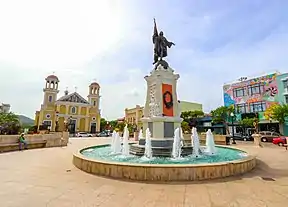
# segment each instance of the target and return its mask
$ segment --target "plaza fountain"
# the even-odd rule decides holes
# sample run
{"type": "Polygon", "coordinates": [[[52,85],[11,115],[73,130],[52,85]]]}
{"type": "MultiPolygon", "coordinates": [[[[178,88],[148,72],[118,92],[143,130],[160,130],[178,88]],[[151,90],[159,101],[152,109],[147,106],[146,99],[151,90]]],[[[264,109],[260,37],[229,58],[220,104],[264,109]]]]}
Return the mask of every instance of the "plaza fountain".
{"type": "Polygon", "coordinates": [[[115,141],[116,133],[115,129],[112,133],[111,141],[110,148],[111,146],[111,151],[114,152],[115,150],[115,141]]]}
{"type": "Polygon", "coordinates": [[[129,133],[127,125],[125,127],[122,142],[118,132],[113,132],[111,145],[101,145],[85,148],[74,154],[73,159],[74,165],[85,172],[108,177],[141,181],[187,181],[204,180],[225,177],[244,173],[253,169],[256,164],[255,156],[250,155],[242,150],[229,147],[219,146],[215,146],[212,133],[209,129],[206,135],[206,146],[200,146],[199,136],[195,127],[192,130],[191,138],[185,139],[180,125],[183,120],[180,116],[181,112],[177,95],[177,82],[180,76],[176,73],[163,58],[167,56],[167,49],[161,52],[162,48],[156,48],[159,45],[167,44],[174,45],[170,42],[157,42],[163,40],[163,38],[159,38],[155,23],[153,39],[155,45],[155,65],[150,74],[144,77],[147,83],[147,91],[143,117],[141,120],[145,134],[143,138],[143,131],[140,130],[139,141],[134,141],[129,143],[129,133]]]}
{"type": "Polygon", "coordinates": [[[144,138],[143,135],[143,131],[144,130],[140,129],[138,137],[138,139],[143,139],[144,138]]]}
{"type": "Polygon", "coordinates": [[[178,129],[175,129],[174,135],[174,139],[172,151],[172,157],[175,159],[179,159],[181,156],[182,148],[183,144],[181,138],[181,132],[180,128],[176,128],[178,129]]]}
{"type": "Polygon", "coordinates": [[[129,156],[130,152],[129,151],[130,148],[129,143],[129,131],[127,125],[127,123],[125,127],[124,127],[123,142],[122,151],[122,155],[127,156],[129,156]]]}
{"type": "Polygon", "coordinates": [[[215,154],[216,153],[216,149],[213,135],[211,131],[211,129],[208,129],[207,133],[206,131],[206,152],[211,155],[215,154]]]}
{"type": "Polygon", "coordinates": [[[196,157],[198,157],[200,154],[201,153],[200,146],[199,135],[198,137],[197,129],[194,127],[193,129],[192,127],[191,143],[193,143],[193,147],[192,154],[196,157]]]}
{"type": "Polygon", "coordinates": [[[121,152],[122,145],[121,142],[121,136],[120,138],[119,133],[114,131],[114,133],[112,135],[112,140],[115,140],[111,142],[111,153],[114,154],[120,154],[121,152]]]}
{"type": "Polygon", "coordinates": [[[151,138],[151,134],[149,130],[149,128],[147,128],[146,131],[146,138],[144,155],[146,158],[151,159],[152,157],[152,153],[151,138]]]}

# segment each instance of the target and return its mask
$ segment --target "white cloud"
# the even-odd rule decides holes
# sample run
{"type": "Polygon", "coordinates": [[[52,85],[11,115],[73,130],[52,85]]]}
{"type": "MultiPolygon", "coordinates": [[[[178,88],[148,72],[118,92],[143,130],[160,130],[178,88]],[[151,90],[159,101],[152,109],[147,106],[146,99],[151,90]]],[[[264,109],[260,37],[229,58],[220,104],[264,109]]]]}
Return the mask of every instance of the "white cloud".
{"type": "MultiPolygon", "coordinates": [[[[137,104],[144,105],[146,93],[146,84],[144,77],[152,68],[152,45],[151,40],[153,12],[148,12],[148,8],[137,7],[135,1],[105,0],[78,1],[72,0],[52,0],[48,1],[34,0],[20,0],[0,1],[0,69],[1,73],[0,92],[0,101],[10,103],[13,111],[33,117],[35,110],[39,109],[43,96],[44,79],[54,71],[60,80],[60,97],[67,86],[71,93],[76,85],[79,93],[85,97],[88,95],[88,86],[94,78],[101,84],[101,107],[103,116],[110,119],[124,116],[124,108],[133,107],[137,104]]],[[[224,82],[234,80],[242,76],[258,74],[275,68],[284,72],[287,66],[286,49],[288,45],[287,31],[284,27],[276,29],[262,41],[248,43],[235,37],[208,52],[200,49],[210,39],[217,35],[214,29],[218,27],[221,33],[235,34],[221,27],[221,21],[227,17],[219,11],[204,12],[198,11],[196,16],[188,17],[186,13],[178,8],[172,8],[169,12],[168,7],[157,13],[157,22],[167,35],[168,39],[174,40],[177,46],[169,51],[169,61],[171,66],[180,76],[178,88],[179,99],[203,103],[204,109],[208,111],[222,104],[222,86],[224,82]]]]}

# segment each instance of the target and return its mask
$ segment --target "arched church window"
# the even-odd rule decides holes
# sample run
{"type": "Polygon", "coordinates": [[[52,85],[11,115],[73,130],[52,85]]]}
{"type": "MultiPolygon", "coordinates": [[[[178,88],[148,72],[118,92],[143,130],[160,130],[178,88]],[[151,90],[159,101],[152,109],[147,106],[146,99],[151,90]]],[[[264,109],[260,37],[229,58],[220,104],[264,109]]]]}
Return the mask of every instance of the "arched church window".
{"type": "Polygon", "coordinates": [[[52,98],[51,94],[48,98],[48,101],[51,102],[52,102],[52,98]]]}
{"type": "Polygon", "coordinates": [[[71,108],[71,113],[74,114],[76,113],[76,108],[74,107],[71,108]]]}

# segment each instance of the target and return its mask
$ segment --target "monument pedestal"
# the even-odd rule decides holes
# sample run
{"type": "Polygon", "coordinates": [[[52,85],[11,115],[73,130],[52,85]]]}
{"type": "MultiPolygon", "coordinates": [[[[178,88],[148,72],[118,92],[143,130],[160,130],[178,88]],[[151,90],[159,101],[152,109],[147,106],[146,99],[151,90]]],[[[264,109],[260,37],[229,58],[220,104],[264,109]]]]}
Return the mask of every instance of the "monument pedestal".
{"type": "Polygon", "coordinates": [[[157,116],[159,117],[145,117],[141,119],[141,120],[143,124],[143,128],[146,130],[148,127],[152,138],[159,138],[157,139],[166,138],[173,138],[174,136],[174,130],[179,127],[181,127],[181,123],[183,119],[179,117],[169,117],[161,116],[163,117],[157,116]]]}
{"type": "MultiPolygon", "coordinates": [[[[179,104],[176,91],[177,81],[180,77],[179,74],[175,74],[173,69],[168,66],[166,70],[161,64],[149,74],[151,75],[145,77],[147,84],[147,90],[146,103],[144,109],[144,116],[141,120],[143,124],[143,131],[145,137],[145,132],[148,127],[151,134],[151,141],[152,147],[167,147],[172,148],[173,144],[174,130],[179,127],[181,127],[181,123],[183,120],[180,116],[179,104]]],[[[145,145],[145,139],[143,140],[139,140],[139,145],[145,145]]]]}

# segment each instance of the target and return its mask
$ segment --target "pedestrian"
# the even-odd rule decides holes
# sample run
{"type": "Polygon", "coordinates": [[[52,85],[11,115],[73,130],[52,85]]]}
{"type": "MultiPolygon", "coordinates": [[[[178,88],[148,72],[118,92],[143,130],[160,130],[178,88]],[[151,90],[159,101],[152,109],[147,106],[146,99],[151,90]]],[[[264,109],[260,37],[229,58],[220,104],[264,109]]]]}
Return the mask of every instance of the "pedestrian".
{"type": "Polygon", "coordinates": [[[25,149],[27,149],[27,142],[24,137],[24,133],[21,133],[20,137],[19,138],[19,149],[21,152],[22,148],[22,144],[23,144],[25,149]]]}

